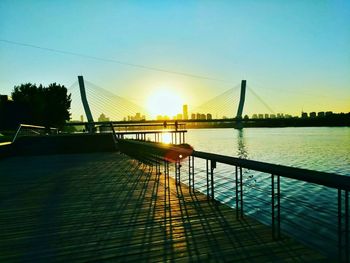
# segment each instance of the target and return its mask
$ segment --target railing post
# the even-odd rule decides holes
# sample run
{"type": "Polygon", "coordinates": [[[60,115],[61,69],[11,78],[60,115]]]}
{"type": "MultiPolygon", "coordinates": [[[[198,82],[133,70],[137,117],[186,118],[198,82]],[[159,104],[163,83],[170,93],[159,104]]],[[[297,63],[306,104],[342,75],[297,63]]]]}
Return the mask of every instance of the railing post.
{"type": "Polygon", "coordinates": [[[216,161],[211,160],[210,170],[212,171],[210,171],[211,175],[211,199],[213,200],[215,199],[214,190],[214,170],[216,167],[216,161]]]}
{"type": "Polygon", "coordinates": [[[242,171],[242,167],[235,166],[235,178],[236,202],[236,218],[243,217],[243,180],[242,171]]]}
{"type": "Polygon", "coordinates": [[[194,156],[192,156],[192,163],[191,167],[192,171],[191,170],[192,180],[192,192],[194,192],[195,186],[195,181],[194,166],[194,156]]]}
{"type": "Polygon", "coordinates": [[[349,242],[349,195],[347,190],[344,190],[338,189],[338,244],[339,262],[349,262],[349,249],[350,251],[349,242]],[[343,202],[343,192],[344,194],[344,205],[343,202]]]}
{"type": "Polygon", "coordinates": [[[280,237],[280,176],[276,176],[277,181],[276,179],[275,181],[275,177],[272,173],[271,176],[271,195],[272,199],[271,203],[272,221],[272,235],[273,239],[277,238],[278,240],[280,237]]]}
{"type": "Polygon", "coordinates": [[[189,190],[192,191],[190,190],[194,191],[194,156],[188,156],[189,163],[188,164],[189,176],[188,181],[189,179],[189,190]]]}
{"type": "Polygon", "coordinates": [[[206,180],[207,194],[207,198],[209,201],[209,161],[210,160],[206,159],[206,180]]]}
{"type": "Polygon", "coordinates": [[[115,141],[117,138],[116,134],[114,128],[114,127],[112,122],[110,122],[110,125],[114,139],[115,141]]]}
{"type": "Polygon", "coordinates": [[[189,190],[191,190],[191,156],[188,156],[188,180],[189,190]]]}
{"type": "Polygon", "coordinates": [[[181,181],[180,174],[180,169],[181,167],[180,160],[176,160],[175,165],[175,181],[177,185],[179,185],[181,181]]]}

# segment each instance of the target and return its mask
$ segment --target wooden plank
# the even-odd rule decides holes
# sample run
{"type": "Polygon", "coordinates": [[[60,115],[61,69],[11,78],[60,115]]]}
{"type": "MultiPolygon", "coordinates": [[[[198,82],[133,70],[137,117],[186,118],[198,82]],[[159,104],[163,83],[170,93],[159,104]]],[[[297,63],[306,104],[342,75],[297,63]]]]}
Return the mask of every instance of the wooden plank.
{"type": "Polygon", "coordinates": [[[0,205],[0,261],[67,261],[72,262],[93,261],[160,262],[168,261],[185,262],[191,261],[234,262],[287,262],[291,261],[310,262],[324,260],[323,256],[316,252],[287,237],[277,241],[271,239],[271,229],[250,218],[236,219],[234,210],[217,202],[207,201],[207,197],[199,193],[190,193],[186,185],[176,186],[172,177],[166,187],[164,175],[156,175],[152,169],[117,153],[94,153],[89,154],[19,157],[8,158],[0,161],[0,174],[4,183],[0,185],[1,200],[0,205]]]}

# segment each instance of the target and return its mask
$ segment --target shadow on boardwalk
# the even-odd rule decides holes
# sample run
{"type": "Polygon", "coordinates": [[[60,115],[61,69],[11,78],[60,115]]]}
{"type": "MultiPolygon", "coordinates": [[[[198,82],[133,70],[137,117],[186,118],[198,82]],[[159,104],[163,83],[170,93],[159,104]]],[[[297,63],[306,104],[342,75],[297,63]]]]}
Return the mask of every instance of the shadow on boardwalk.
{"type": "Polygon", "coordinates": [[[146,262],[188,261],[231,262],[321,262],[323,257],[290,239],[284,238],[280,241],[272,241],[271,230],[257,222],[248,218],[237,220],[234,211],[224,205],[214,202],[208,202],[203,194],[190,194],[186,185],[175,185],[174,179],[155,174],[152,168],[136,162],[123,155],[116,153],[86,154],[16,157],[0,160],[0,174],[1,178],[0,193],[0,261],[29,261],[33,262],[64,261],[72,262],[81,261],[146,262]]]}

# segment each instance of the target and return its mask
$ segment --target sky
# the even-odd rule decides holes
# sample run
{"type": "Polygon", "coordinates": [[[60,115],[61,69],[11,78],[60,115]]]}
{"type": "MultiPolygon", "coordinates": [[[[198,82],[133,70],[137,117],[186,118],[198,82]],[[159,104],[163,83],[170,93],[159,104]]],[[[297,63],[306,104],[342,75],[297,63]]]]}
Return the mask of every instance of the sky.
{"type": "MultiPolygon", "coordinates": [[[[342,0],[271,0],[165,1],[139,1],[77,0],[73,1],[21,0],[0,0],[0,94],[10,94],[14,86],[27,82],[47,84],[55,82],[71,87],[77,80],[77,75],[83,75],[86,80],[115,94],[145,107],[150,100],[149,96],[163,87],[174,91],[190,109],[240,84],[242,79],[246,79],[248,88],[253,90],[273,111],[299,115],[301,111],[323,111],[350,112],[350,1],[342,0]],[[138,67],[123,64],[118,62],[142,66],[138,67]],[[55,50],[67,52],[61,54],[55,50]]],[[[255,100],[249,91],[244,113],[248,114],[269,112],[259,100],[255,100]]]]}

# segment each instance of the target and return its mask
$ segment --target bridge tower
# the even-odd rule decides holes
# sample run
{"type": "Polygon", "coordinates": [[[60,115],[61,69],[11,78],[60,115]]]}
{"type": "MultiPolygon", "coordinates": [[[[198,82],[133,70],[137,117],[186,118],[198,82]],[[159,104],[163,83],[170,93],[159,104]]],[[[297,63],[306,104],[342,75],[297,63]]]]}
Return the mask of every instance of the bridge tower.
{"type": "Polygon", "coordinates": [[[92,133],[94,132],[94,126],[93,122],[94,122],[89,105],[87,100],[85,88],[83,76],[78,76],[78,80],[80,89],[80,93],[82,102],[84,108],[85,114],[87,118],[89,124],[86,127],[89,132],[92,133]]]}
{"type": "Polygon", "coordinates": [[[238,108],[237,112],[236,117],[237,120],[241,120],[242,118],[243,109],[245,100],[246,86],[246,80],[242,80],[241,85],[240,99],[238,108]]]}

